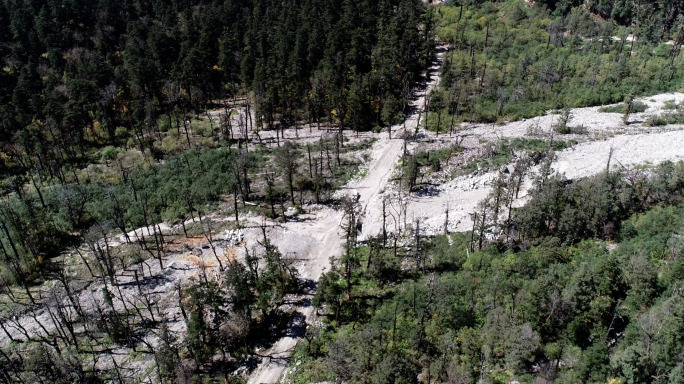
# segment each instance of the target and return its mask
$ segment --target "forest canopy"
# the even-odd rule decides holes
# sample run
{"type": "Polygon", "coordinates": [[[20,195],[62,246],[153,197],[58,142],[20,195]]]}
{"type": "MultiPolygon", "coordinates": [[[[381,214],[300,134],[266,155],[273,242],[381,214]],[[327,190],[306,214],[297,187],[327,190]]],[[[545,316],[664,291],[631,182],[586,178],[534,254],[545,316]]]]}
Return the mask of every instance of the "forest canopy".
{"type": "Polygon", "coordinates": [[[458,233],[425,238],[409,236],[400,248],[382,247],[382,240],[361,244],[344,255],[333,269],[321,278],[315,301],[324,319],[298,348],[296,368],[290,377],[296,384],[338,379],[353,383],[512,383],[680,383],[684,377],[681,355],[684,348],[684,303],[681,286],[684,261],[682,254],[684,163],[665,163],[650,171],[607,172],[585,179],[570,182],[558,174],[536,180],[527,205],[514,211],[508,221],[496,223],[495,212],[515,187],[509,178],[501,174],[501,195],[495,188],[482,206],[482,222],[470,233],[458,233]],[[478,237],[487,236],[487,241],[478,243],[478,237]]]}
{"type": "Polygon", "coordinates": [[[344,128],[365,129],[394,122],[403,110],[410,95],[410,89],[433,54],[432,17],[417,0],[345,1],[292,0],[279,2],[257,0],[129,1],[25,0],[0,2],[0,133],[3,155],[0,162],[0,174],[23,174],[29,167],[21,156],[43,157],[41,171],[55,173],[55,169],[85,163],[95,147],[128,145],[154,151],[154,134],[160,132],[160,117],[187,118],[220,99],[248,96],[254,103],[256,123],[261,126],[288,125],[298,120],[336,123],[344,128]]]}
{"type": "Polygon", "coordinates": [[[618,103],[633,97],[678,90],[684,78],[684,72],[679,53],[684,37],[676,15],[681,14],[681,4],[677,2],[598,2],[551,2],[530,6],[521,1],[507,1],[498,3],[486,2],[474,7],[467,2],[452,2],[452,6],[439,7],[436,31],[439,40],[449,43],[452,50],[447,56],[442,71],[441,87],[431,95],[432,111],[443,115],[441,121],[489,122],[522,119],[544,114],[546,110],[618,103]],[[602,9],[613,9],[603,18],[599,16],[602,9]]]}
{"type": "MultiPolygon", "coordinates": [[[[288,378],[299,384],[334,380],[352,383],[678,383],[684,381],[684,296],[681,285],[684,274],[684,162],[625,170],[611,169],[612,148],[605,173],[572,181],[553,173],[554,154],[585,139],[554,140],[553,134],[587,133],[584,127],[569,127],[570,108],[622,102],[603,111],[630,114],[647,108],[635,97],[680,89],[684,74],[680,50],[684,42],[681,1],[569,0],[557,1],[271,0],[0,0],[0,331],[6,343],[0,350],[0,382],[127,382],[119,374],[162,382],[240,382],[275,338],[302,334],[288,378]],[[449,234],[449,204],[445,208],[444,235],[428,236],[421,217],[407,224],[407,201],[433,187],[422,179],[427,168],[448,178],[491,173],[490,194],[470,213],[472,231],[449,234]],[[288,221],[308,226],[323,217],[332,224],[324,239],[337,237],[342,255],[317,279],[297,268],[320,259],[281,251],[266,231],[288,221]],[[402,139],[401,163],[382,177],[382,235],[360,239],[364,210],[358,189],[353,199],[334,191],[366,173],[376,137],[398,156],[402,139]],[[476,136],[478,154],[468,158],[463,133],[437,138],[419,129],[455,131],[461,122],[501,122],[535,116],[563,108],[550,136],[488,142],[476,136]],[[291,295],[300,295],[306,308],[314,304],[318,321],[308,327],[295,309],[291,295]],[[386,231],[387,205],[395,186],[400,207],[392,234],[386,231]],[[420,141],[451,145],[420,151],[420,141]],[[518,194],[524,181],[531,185],[520,207],[518,194]],[[148,366],[147,371],[118,366],[121,361],[148,366]],[[389,128],[389,135],[357,134],[389,128]],[[440,81],[429,82],[440,62],[440,81]]],[[[684,107],[670,100],[671,111],[655,126],[684,121],[684,107]]]]}

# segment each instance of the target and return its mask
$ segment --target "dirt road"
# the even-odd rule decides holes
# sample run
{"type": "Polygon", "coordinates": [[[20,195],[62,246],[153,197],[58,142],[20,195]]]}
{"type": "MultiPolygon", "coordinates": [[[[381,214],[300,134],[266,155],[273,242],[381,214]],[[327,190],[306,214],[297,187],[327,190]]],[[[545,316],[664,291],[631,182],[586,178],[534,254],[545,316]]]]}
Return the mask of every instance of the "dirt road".
{"type": "MultiPolygon", "coordinates": [[[[368,164],[365,177],[351,182],[346,190],[351,195],[359,193],[359,204],[362,208],[361,221],[375,223],[382,221],[382,193],[389,180],[402,152],[404,140],[400,138],[404,129],[412,133],[420,122],[420,112],[423,108],[427,92],[439,82],[438,76],[444,51],[440,48],[436,61],[429,71],[427,88],[419,91],[412,103],[411,113],[402,124],[392,127],[392,139],[389,138],[389,132],[383,132],[374,146],[374,157],[368,164]]],[[[283,225],[283,229],[270,232],[271,239],[285,255],[289,252],[304,252],[302,262],[296,265],[301,277],[312,282],[317,282],[324,269],[329,267],[329,260],[342,254],[342,234],[340,224],[343,218],[341,212],[324,209],[313,217],[304,217],[301,222],[290,222],[283,225]],[[301,250],[299,245],[309,244],[308,248],[301,250]],[[314,237],[313,242],[305,237],[314,237]],[[288,252],[288,248],[298,249],[288,252]]],[[[296,303],[290,323],[284,337],[280,338],[270,349],[258,352],[262,356],[262,361],[249,377],[248,384],[275,383],[280,381],[289,364],[289,360],[305,328],[304,322],[309,323],[315,318],[314,309],[310,301],[314,291],[288,297],[288,303],[296,303]]],[[[363,238],[377,234],[377,225],[364,225],[363,238]]]]}
{"type": "MultiPolygon", "coordinates": [[[[388,210],[388,230],[395,231],[402,218],[410,223],[414,218],[421,218],[421,232],[428,235],[442,232],[446,217],[445,210],[449,206],[449,231],[467,231],[471,225],[469,214],[488,193],[496,172],[483,172],[451,178],[433,186],[430,193],[405,196],[392,180],[405,143],[402,137],[404,130],[411,134],[419,130],[421,141],[408,143],[408,149],[413,150],[427,142],[451,143],[457,137],[438,137],[419,128],[426,95],[438,82],[439,65],[444,52],[439,51],[438,60],[431,68],[426,89],[418,91],[412,105],[412,112],[403,123],[395,126],[388,132],[367,136],[379,139],[374,143],[370,160],[361,172],[363,176],[349,183],[342,193],[359,196],[362,227],[361,240],[377,235],[382,229],[382,201],[386,196],[393,197],[388,210]],[[405,208],[396,206],[400,195],[405,208]]],[[[303,207],[307,212],[286,223],[268,222],[268,236],[285,256],[293,261],[305,286],[302,293],[288,296],[282,309],[291,313],[291,321],[281,337],[269,349],[256,351],[263,359],[250,376],[249,383],[275,383],[281,380],[289,365],[291,356],[307,325],[315,320],[315,310],[311,303],[317,281],[329,266],[331,258],[343,255],[342,212],[328,207],[313,205],[303,207]]],[[[668,126],[658,130],[643,125],[649,114],[663,113],[667,101],[684,101],[684,94],[665,94],[642,99],[650,107],[646,112],[632,115],[629,126],[622,124],[622,114],[600,113],[598,107],[574,109],[571,125],[586,127],[587,133],[576,138],[580,143],[558,153],[553,167],[570,179],[593,175],[604,170],[610,148],[614,148],[611,165],[615,167],[634,167],[647,162],[654,164],[667,160],[684,160],[684,132],[681,126],[668,126]]],[[[186,252],[172,253],[163,258],[163,268],[153,259],[120,270],[115,277],[116,294],[114,299],[117,310],[124,310],[124,305],[144,307],[143,294],[161,305],[148,317],[165,318],[171,330],[180,335],[186,330],[179,309],[177,287],[187,285],[206,266],[210,272],[217,270],[211,250],[197,257],[186,252]],[[135,283],[138,276],[142,279],[139,285],[135,283]]],[[[465,124],[457,134],[470,140],[474,148],[504,137],[526,137],[533,127],[536,132],[548,133],[559,117],[550,114],[542,117],[499,125],[465,124]]],[[[0,345],[25,339],[28,333],[33,337],[41,337],[56,330],[54,301],[47,295],[42,304],[20,316],[2,320],[7,331],[0,332],[0,345]]],[[[77,285],[76,298],[86,313],[94,313],[105,305],[100,281],[79,281],[73,282],[77,285]]],[[[243,234],[248,246],[261,237],[262,217],[252,216],[245,219],[246,228],[240,230],[240,242],[243,234]]],[[[129,350],[115,354],[118,365],[139,364],[129,358],[129,350]]],[[[159,228],[166,234],[181,232],[181,227],[161,224],[159,228]]],[[[129,237],[150,236],[148,228],[129,233],[129,237]]],[[[111,239],[110,246],[122,244],[126,241],[123,235],[111,239]]],[[[217,248],[218,254],[234,250],[227,246],[217,248]]],[[[63,297],[57,286],[44,291],[55,290],[55,297],[63,297]]],[[[320,135],[304,136],[301,140],[316,140],[320,135]]],[[[65,297],[61,304],[70,307],[65,297]]],[[[154,337],[145,338],[150,342],[155,343],[154,337]]],[[[196,246],[205,241],[198,239],[196,246]]],[[[143,367],[137,371],[144,375],[143,367]]]]}
{"type": "MultiPolygon", "coordinates": [[[[268,223],[268,236],[284,255],[292,260],[308,290],[300,294],[288,296],[285,304],[291,311],[292,319],[287,330],[269,349],[257,352],[264,358],[249,378],[249,383],[274,383],[280,381],[289,364],[289,360],[308,323],[314,319],[315,315],[311,300],[315,290],[315,284],[325,270],[329,268],[331,258],[342,255],[342,212],[328,207],[313,206],[305,208],[308,212],[287,223],[268,223]]],[[[214,275],[215,263],[212,255],[193,256],[183,252],[170,254],[163,258],[163,267],[154,260],[149,260],[117,272],[114,278],[118,296],[114,298],[114,306],[121,311],[127,305],[140,304],[141,289],[154,301],[167,304],[161,312],[157,311],[154,316],[166,318],[171,331],[181,335],[186,327],[177,306],[177,287],[188,284],[189,279],[197,278],[203,269],[214,275]],[[139,285],[135,283],[134,270],[144,279],[139,285]]],[[[382,204],[381,195],[390,178],[402,151],[404,140],[400,138],[404,130],[414,132],[420,123],[420,112],[424,106],[426,94],[437,83],[440,64],[444,51],[438,53],[439,61],[434,63],[429,72],[428,88],[418,91],[412,105],[412,111],[404,123],[392,127],[392,140],[388,132],[382,132],[373,152],[377,154],[370,162],[364,177],[349,184],[346,190],[350,195],[356,190],[360,195],[359,203],[363,210],[361,219],[376,222],[381,221],[382,204]]],[[[54,302],[48,302],[26,315],[3,322],[7,331],[0,333],[0,344],[7,344],[13,339],[22,340],[25,331],[35,337],[54,332],[57,326],[54,321],[54,302]]],[[[84,285],[76,294],[77,301],[86,313],[95,313],[97,307],[104,307],[101,282],[95,281],[84,285]]],[[[264,219],[253,217],[242,223],[247,226],[243,230],[247,245],[261,238],[260,227],[264,219]]],[[[122,351],[117,356],[117,364],[124,365],[131,363],[128,359],[128,351],[122,351]]],[[[122,234],[110,240],[109,247],[119,246],[126,241],[122,234]]],[[[141,229],[129,233],[129,237],[150,236],[149,230],[141,229]]],[[[181,231],[178,226],[173,227],[163,224],[159,226],[165,233],[181,231]]],[[[375,235],[377,230],[365,231],[362,236],[375,235]]],[[[217,246],[217,250],[220,254],[229,250],[217,246]]],[[[62,305],[69,306],[65,299],[60,299],[62,305]]],[[[145,380],[141,376],[131,380],[145,380]]],[[[140,373],[146,371],[141,366],[140,373]]],[[[150,337],[149,342],[156,342],[150,337]]]]}
{"type": "MultiPolygon", "coordinates": [[[[297,221],[288,222],[278,226],[272,227],[267,231],[270,239],[286,257],[295,260],[295,265],[305,288],[300,294],[287,296],[285,305],[290,306],[291,318],[283,337],[277,340],[269,349],[257,352],[262,358],[258,367],[252,372],[248,383],[275,383],[279,381],[289,364],[289,360],[307,325],[314,318],[314,308],[311,302],[314,293],[315,285],[321,275],[330,265],[330,258],[340,256],[342,252],[342,234],[340,224],[342,213],[329,208],[320,208],[317,212],[301,215],[297,221]]],[[[248,233],[247,238],[259,238],[256,233],[252,234],[248,233]]]]}
{"type": "Polygon", "coordinates": [[[368,165],[368,172],[366,177],[356,183],[355,188],[360,196],[359,202],[362,209],[362,233],[360,239],[364,240],[376,235],[382,230],[383,215],[382,210],[382,201],[384,197],[384,192],[391,178],[403,151],[404,141],[402,137],[405,133],[410,135],[417,131],[418,127],[423,124],[423,117],[421,112],[424,108],[426,97],[430,90],[439,83],[439,72],[445,52],[444,47],[439,47],[437,58],[429,70],[429,77],[426,87],[418,92],[415,99],[411,104],[412,112],[402,124],[392,127],[392,139],[389,138],[389,133],[383,132],[373,148],[373,158],[368,165]]]}

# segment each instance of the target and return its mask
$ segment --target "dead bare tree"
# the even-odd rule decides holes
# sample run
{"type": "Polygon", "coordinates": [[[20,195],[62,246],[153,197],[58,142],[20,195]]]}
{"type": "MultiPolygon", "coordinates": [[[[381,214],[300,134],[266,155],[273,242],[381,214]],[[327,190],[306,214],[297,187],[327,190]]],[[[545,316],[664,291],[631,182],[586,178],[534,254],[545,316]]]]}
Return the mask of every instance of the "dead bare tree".
{"type": "Polygon", "coordinates": [[[420,218],[415,218],[414,221],[413,235],[414,237],[414,254],[415,266],[416,270],[420,270],[424,269],[423,250],[421,245],[420,218]]]}
{"type": "Polygon", "coordinates": [[[114,284],[115,267],[109,244],[108,233],[108,225],[104,221],[95,225],[88,231],[84,237],[84,239],[89,249],[96,259],[98,268],[100,269],[100,277],[108,276],[112,284],[114,284]]]}
{"type": "Polygon", "coordinates": [[[386,247],[387,239],[387,234],[386,223],[387,215],[386,211],[387,203],[387,198],[383,196],[382,203],[382,229],[383,247],[386,247]]]}
{"type": "Polygon", "coordinates": [[[224,267],[220,259],[217,254],[216,249],[216,247],[213,240],[212,231],[212,225],[210,221],[206,221],[204,224],[204,235],[209,244],[213,254],[219,266],[219,271],[222,272],[224,271],[224,267]]]}

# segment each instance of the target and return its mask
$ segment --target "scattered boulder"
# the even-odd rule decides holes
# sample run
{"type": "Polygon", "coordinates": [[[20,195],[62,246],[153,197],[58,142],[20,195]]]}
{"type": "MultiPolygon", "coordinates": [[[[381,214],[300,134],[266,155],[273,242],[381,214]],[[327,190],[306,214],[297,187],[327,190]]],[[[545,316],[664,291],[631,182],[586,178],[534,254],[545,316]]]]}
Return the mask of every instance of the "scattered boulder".
{"type": "Polygon", "coordinates": [[[244,233],[239,229],[235,229],[233,230],[227,230],[218,236],[217,235],[217,239],[225,241],[228,246],[240,244],[244,239],[244,233]]]}

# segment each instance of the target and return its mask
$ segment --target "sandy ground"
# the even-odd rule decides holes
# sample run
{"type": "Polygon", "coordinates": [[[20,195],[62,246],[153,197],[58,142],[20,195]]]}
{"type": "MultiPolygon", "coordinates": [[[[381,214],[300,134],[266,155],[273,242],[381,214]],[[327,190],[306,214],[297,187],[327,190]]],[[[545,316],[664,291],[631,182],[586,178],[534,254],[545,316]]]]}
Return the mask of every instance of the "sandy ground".
{"type": "MultiPolygon", "coordinates": [[[[629,125],[625,125],[622,120],[624,114],[618,113],[609,113],[599,112],[600,107],[575,108],[571,110],[571,118],[568,125],[572,127],[584,127],[588,133],[580,135],[555,135],[555,139],[576,139],[582,141],[594,140],[618,134],[662,132],[664,130],[678,130],[682,128],[678,126],[652,128],[642,125],[650,115],[658,115],[666,112],[663,107],[667,101],[681,103],[684,99],[684,93],[669,93],[636,99],[645,103],[649,108],[644,112],[630,114],[629,125]]],[[[462,124],[457,134],[489,140],[530,136],[542,136],[547,137],[551,135],[552,127],[558,123],[560,116],[559,111],[549,111],[546,115],[504,124],[462,124]]],[[[427,133],[428,137],[435,134],[427,133]]]]}
{"type": "MultiPolygon", "coordinates": [[[[342,240],[343,234],[340,225],[342,218],[342,213],[333,209],[322,207],[315,213],[300,215],[298,221],[291,221],[276,227],[272,227],[267,233],[272,241],[286,257],[294,260],[294,265],[298,270],[300,279],[309,283],[316,283],[323,272],[330,267],[330,258],[342,256],[342,240]]],[[[314,309],[311,300],[315,291],[309,290],[305,292],[287,297],[286,304],[292,314],[288,332],[267,350],[256,351],[263,358],[255,370],[250,376],[249,383],[277,383],[289,364],[289,359],[302,335],[293,330],[304,328],[306,323],[310,323],[314,317],[314,309]]],[[[248,233],[248,237],[259,236],[253,233],[248,233]]]]}
{"type": "MultiPolygon", "coordinates": [[[[675,161],[684,160],[684,127],[674,125],[656,128],[644,126],[643,122],[651,115],[666,113],[663,107],[666,101],[683,102],[684,94],[672,93],[641,98],[648,108],[645,112],[632,114],[627,125],[622,122],[622,113],[599,113],[599,107],[572,109],[570,126],[583,126],[588,133],[579,135],[566,135],[552,134],[552,127],[558,122],[559,114],[552,112],[540,117],[498,125],[486,124],[463,124],[455,135],[450,137],[444,134],[438,137],[432,132],[420,131],[421,139],[408,145],[411,150],[446,147],[463,138],[462,144],[472,152],[477,152],[487,143],[493,143],[503,138],[532,137],[548,139],[575,140],[578,144],[557,153],[553,166],[554,171],[564,175],[568,180],[591,176],[604,170],[612,147],[611,169],[624,168],[628,169],[646,165],[654,165],[667,160],[675,161]]],[[[406,196],[395,183],[381,185],[385,192],[374,198],[388,198],[391,215],[387,220],[388,229],[404,226],[404,221],[408,224],[420,219],[423,234],[442,234],[446,224],[449,231],[467,231],[473,226],[469,215],[476,211],[476,205],[490,193],[490,184],[497,176],[497,170],[480,172],[474,175],[460,176],[432,186],[426,191],[406,196]]],[[[382,229],[382,212],[368,209],[364,224],[364,234],[368,236],[380,233],[382,229]]],[[[523,204],[526,198],[526,188],[532,184],[527,180],[521,191],[517,205],[523,204]]],[[[373,159],[383,153],[379,146],[383,142],[379,142],[374,152],[373,159]]]]}
{"type": "MultiPolygon", "coordinates": [[[[553,164],[553,169],[570,180],[590,176],[605,170],[611,146],[613,150],[611,169],[622,167],[628,169],[647,164],[657,164],[667,160],[677,161],[684,160],[684,130],[658,133],[627,134],[608,138],[598,141],[582,143],[557,153],[557,158],[553,164]]],[[[487,197],[491,189],[489,184],[497,177],[498,171],[474,176],[470,175],[458,177],[433,189],[429,195],[421,196],[411,195],[408,199],[407,213],[409,222],[420,218],[425,235],[442,233],[445,225],[447,207],[449,211],[448,229],[453,232],[468,231],[473,225],[469,215],[476,211],[477,204],[487,197]]],[[[526,198],[526,191],[524,187],[519,196],[522,201],[526,198]]],[[[381,225],[367,231],[378,233],[381,229],[381,225]]],[[[377,223],[378,219],[372,221],[367,218],[366,223],[377,223]]],[[[523,186],[530,186],[529,182],[523,186]]]]}
{"type": "MultiPolygon", "coordinates": [[[[165,319],[170,331],[180,335],[185,334],[185,324],[178,305],[178,289],[200,279],[221,280],[217,259],[204,236],[183,240],[192,251],[174,252],[163,258],[161,267],[157,259],[151,259],[117,272],[114,278],[115,285],[107,282],[114,306],[119,311],[136,307],[141,308],[142,315],[149,319],[165,319]],[[152,312],[146,309],[145,296],[154,304],[152,312]]],[[[262,237],[261,226],[265,226],[269,238],[298,270],[300,279],[305,282],[315,282],[329,265],[330,258],[341,254],[341,212],[322,206],[312,205],[305,208],[308,212],[300,215],[297,220],[283,223],[269,222],[260,217],[250,216],[241,218],[244,228],[237,230],[228,230],[215,234],[213,238],[217,254],[224,266],[233,258],[242,256],[244,247],[251,250],[262,237]]],[[[26,335],[22,328],[34,339],[59,330],[55,300],[46,296],[44,303],[3,322],[4,327],[14,340],[26,340],[26,335]]],[[[76,281],[75,298],[85,313],[94,314],[101,308],[107,309],[103,295],[104,284],[98,279],[90,282],[76,281]]],[[[151,360],[131,360],[131,350],[127,348],[118,348],[113,356],[119,366],[136,368],[129,380],[150,382],[151,378],[143,374],[150,368],[151,360]]],[[[291,353],[298,337],[285,337],[277,342],[269,351],[259,351],[272,357],[275,366],[291,353]]],[[[286,303],[300,303],[300,307],[294,308],[306,318],[311,317],[313,308],[310,302],[313,292],[287,298],[286,303]]],[[[67,316],[75,316],[75,311],[58,287],[54,287],[55,295],[68,310],[67,316]]],[[[180,224],[175,226],[159,225],[166,235],[183,233],[180,224]]],[[[128,233],[131,238],[151,235],[148,229],[142,228],[128,233]]],[[[107,242],[112,247],[125,243],[125,238],[122,234],[107,242]]],[[[0,346],[11,343],[10,337],[4,332],[0,332],[0,346]]],[[[106,358],[97,363],[99,368],[109,368],[112,363],[106,358]]],[[[157,343],[155,336],[147,335],[144,339],[153,345],[157,343]]],[[[217,222],[226,218],[209,216],[203,220],[217,222]]],[[[95,339],[95,350],[99,350],[101,343],[95,339]]],[[[187,220],[186,226],[194,221],[187,220]]]]}

